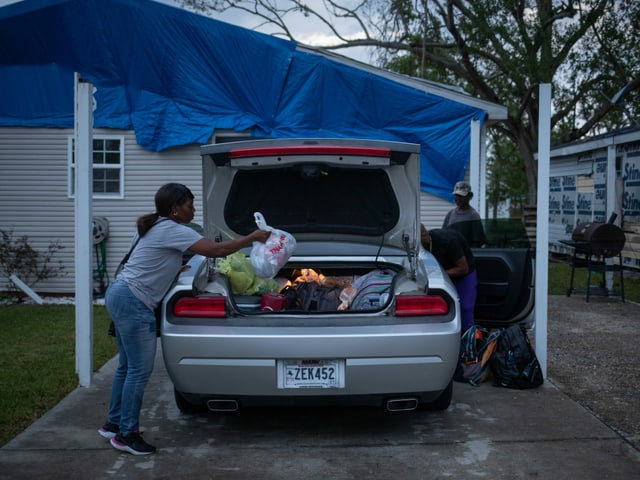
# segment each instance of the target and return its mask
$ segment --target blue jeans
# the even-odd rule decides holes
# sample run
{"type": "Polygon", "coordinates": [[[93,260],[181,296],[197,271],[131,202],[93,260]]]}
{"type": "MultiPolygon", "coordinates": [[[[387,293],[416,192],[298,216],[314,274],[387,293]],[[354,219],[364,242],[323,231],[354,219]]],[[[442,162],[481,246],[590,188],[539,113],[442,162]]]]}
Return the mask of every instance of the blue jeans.
{"type": "Polygon", "coordinates": [[[127,284],[121,280],[116,280],[109,287],[105,296],[105,305],[116,327],[116,337],[119,354],[119,363],[113,379],[111,396],[109,408],[109,422],[118,425],[122,434],[127,435],[139,429],[139,417],[145,388],[154,367],[157,343],[155,315],[153,311],[132,294],[127,284]]]}

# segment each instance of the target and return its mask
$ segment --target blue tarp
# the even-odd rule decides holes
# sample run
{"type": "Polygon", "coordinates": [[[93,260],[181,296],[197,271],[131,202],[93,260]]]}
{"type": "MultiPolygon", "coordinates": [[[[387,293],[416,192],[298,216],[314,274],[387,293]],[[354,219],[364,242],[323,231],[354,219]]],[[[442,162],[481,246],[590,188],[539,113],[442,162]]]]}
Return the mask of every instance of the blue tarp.
{"type": "Polygon", "coordinates": [[[73,72],[96,86],[94,127],[134,129],[139,144],[152,152],[175,146],[208,142],[214,129],[252,130],[255,137],[353,137],[420,143],[422,151],[421,188],[449,200],[453,184],[462,178],[470,158],[470,120],[484,121],[485,111],[433,95],[315,53],[297,50],[297,44],[148,0],[27,0],[0,9],[0,126],[73,128],[73,72]]]}

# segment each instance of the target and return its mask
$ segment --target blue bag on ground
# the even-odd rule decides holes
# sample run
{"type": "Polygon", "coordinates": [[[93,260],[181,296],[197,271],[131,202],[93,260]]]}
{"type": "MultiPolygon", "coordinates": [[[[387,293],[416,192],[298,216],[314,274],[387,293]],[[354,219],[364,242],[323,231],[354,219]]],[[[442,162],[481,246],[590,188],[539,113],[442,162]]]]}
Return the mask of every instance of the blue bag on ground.
{"type": "Polygon", "coordinates": [[[490,333],[485,329],[474,325],[465,332],[461,338],[460,354],[454,377],[454,381],[469,383],[475,386],[487,379],[490,374],[490,360],[497,347],[497,341],[501,333],[498,329],[490,333]]]}

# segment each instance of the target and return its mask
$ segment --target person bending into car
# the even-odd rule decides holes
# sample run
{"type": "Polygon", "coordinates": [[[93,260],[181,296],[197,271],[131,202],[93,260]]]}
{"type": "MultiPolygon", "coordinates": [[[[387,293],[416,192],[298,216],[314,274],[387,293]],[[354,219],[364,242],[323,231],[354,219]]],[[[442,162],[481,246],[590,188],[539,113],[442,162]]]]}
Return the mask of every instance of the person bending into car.
{"type": "Polygon", "coordinates": [[[460,300],[462,327],[462,334],[474,324],[474,310],[477,294],[478,282],[474,256],[465,238],[458,231],[448,228],[427,230],[425,226],[421,224],[421,242],[424,248],[432,253],[456,286],[460,300]]]}
{"type": "Polygon", "coordinates": [[[191,222],[194,216],[194,195],[186,186],[176,183],[169,183],[159,188],[155,196],[156,212],[139,217],[137,221],[137,233],[132,241],[133,248],[127,261],[115,280],[109,286],[105,295],[105,306],[115,325],[119,362],[113,380],[107,421],[99,430],[99,434],[110,440],[111,445],[117,449],[136,455],[153,454],[157,449],[142,438],[139,428],[139,417],[145,388],[154,366],[157,342],[155,309],[169,289],[175,277],[182,268],[182,254],[187,251],[209,257],[223,257],[251,245],[254,241],[265,242],[271,233],[263,230],[256,230],[246,236],[222,242],[213,242],[185,224],[191,222]]]}

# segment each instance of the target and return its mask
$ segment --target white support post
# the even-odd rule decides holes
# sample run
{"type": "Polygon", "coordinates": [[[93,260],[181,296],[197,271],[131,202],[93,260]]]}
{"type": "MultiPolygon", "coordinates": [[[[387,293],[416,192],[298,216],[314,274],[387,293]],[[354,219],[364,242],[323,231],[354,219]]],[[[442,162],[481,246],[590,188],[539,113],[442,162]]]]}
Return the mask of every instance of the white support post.
{"type": "Polygon", "coordinates": [[[542,370],[543,378],[547,378],[547,342],[548,320],[548,285],[549,205],[550,140],[551,100],[551,84],[540,84],[539,89],[538,175],[537,196],[536,264],[535,317],[535,350],[542,370]]]}
{"type": "Polygon", "coordinates": [[[81,386],[87,387],[91,386],[93,366],[93,323],[92,234],[92,169],[93,85],[82,80],[77,72],[74,81],[75,95],[74,155],[75,165],[75,280],[76,368],[81,386]]]}
{"type": "MultiPolygon", "coordinates": [[[[616,184],[617,186],[616,163],[616,147],[615,138],[607,148],[607,158],[606,181],[606,217],[604,221],[608,221],[613,213],[618,213],[616,199],[617,193],[616,184]]],[[[613,270],[607,270],[604,275],[605,279],[605,286],[609,292],[613,291],[614,278],[614,274],[613,270]]],[[[614,258],[606,258],[604,263],[608,266],[614,265],[616,261],[614,258]]],[[[621,220],[619,217],[615,223],[621,226],[621,220]]]]}
{"type": "Polygon", "coordinates": [[[475,208],[483,219],[489,218],[488,204],[487,199],[487,155],[486,124],[483,124],[480,129],[479,137],[480,159],[480,174],[478,196],[477,204],[479,208],[475,208]]]}
{"type": "MultiPolygon", "coordinates": [[[[616,167],[616,146],[615,141],[613,141],[607,148],[607,158],[606,181],[606,217],[603,221],[607,222],[613,213],[619,213],[617,210],[617,204],[616,199],[617,191],[616,186],[617,182],[616,167]]],[[[615,223],[619,225],[621,224],[621,218],[618,218],[615,223]]]]}
{"type": "Polygon", "coordinates": [[[474,195],[470,202],[471,206],[480,212],[480,195],[477,195],[482,191],[480,188],[480,173],[481,169],[480,156],[480,122],[477,120],[472,120],[470,126],[470,148],[469,179],[474,195]]]}

